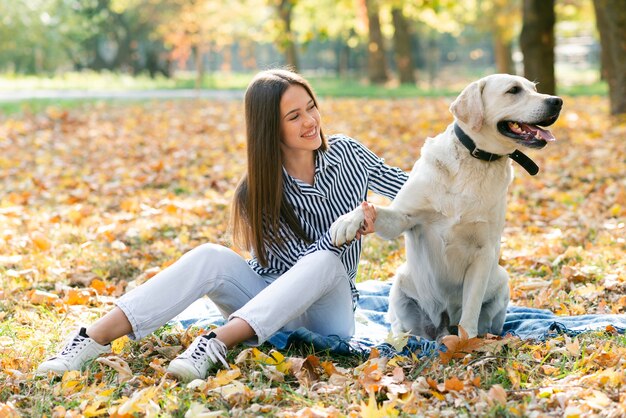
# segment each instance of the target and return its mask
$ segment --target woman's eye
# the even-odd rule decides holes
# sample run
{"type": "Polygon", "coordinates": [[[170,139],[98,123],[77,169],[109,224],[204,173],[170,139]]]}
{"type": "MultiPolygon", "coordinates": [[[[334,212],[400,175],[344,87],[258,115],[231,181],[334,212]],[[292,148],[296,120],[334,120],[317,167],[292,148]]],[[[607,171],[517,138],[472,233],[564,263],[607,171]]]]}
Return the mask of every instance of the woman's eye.
{"type": "Polygon", "coordinates": [[[297,119],[299,115],[297,114],[294,115],[288,120],[292,121],[297,119]]]}
{"type": "Polygon", "coordinates": [[[511,88],[507,91],[507,93],[512,94],[518,94],[521,90],[519,86],[515,86],[511,88]]]}

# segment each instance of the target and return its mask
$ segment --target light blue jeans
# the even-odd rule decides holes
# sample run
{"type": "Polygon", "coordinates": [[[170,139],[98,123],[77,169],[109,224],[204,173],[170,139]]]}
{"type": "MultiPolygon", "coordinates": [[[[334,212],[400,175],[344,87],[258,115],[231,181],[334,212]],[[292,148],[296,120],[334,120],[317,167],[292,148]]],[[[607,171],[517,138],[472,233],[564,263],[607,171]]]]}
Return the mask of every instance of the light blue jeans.
{"type": "Polygon", "coordinates": [[[354,332],[354,317],[349,280],[344,267],[336,255],[328,251],[319,251],[303,257],[289,270],[281,276],[262,276],[253,271],[242,257],[228,248],[213,244],[204,244],[188,252],[176,262],[146,282],[119,298],[115,303],[125,314],[132,326],[131,339],[139,339],[153,332],[180,313],[198,298],[207,295],[227,319],[237,317],[246,321],[256,333],[256,339],[250,344],[261,344],[279,330],[288,331],[303,327],[322,335],[336,335],[342,338],[350,338],[354,332]]]}

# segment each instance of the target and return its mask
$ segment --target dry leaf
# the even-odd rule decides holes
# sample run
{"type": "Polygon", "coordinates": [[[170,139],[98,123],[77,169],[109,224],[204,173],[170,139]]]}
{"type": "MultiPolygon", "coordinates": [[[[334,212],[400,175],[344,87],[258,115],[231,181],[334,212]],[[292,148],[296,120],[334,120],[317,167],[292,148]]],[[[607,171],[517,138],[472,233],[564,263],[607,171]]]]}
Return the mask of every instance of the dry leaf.
{"type": "Polygon", "coordinates": [[[96,361],[112,368],[118,372],[118,382],[121,383],[125,382],[129,380],[133,377],[133,373],[129,366],[127,362],[121,358],[117,356],[110,356],[106,357],[100,357],[96,359],[96,361]]]}
{"type": "Polygon", "coordinates": [[[451,377],[453,378],[447,379],[445,380],[444,385],[446,391],[457,391],[459,392],[463,390],[465,386],[463,382],[456,377],[451,377]]]}
{"type": "Polygon", "coordinates": [[[502,386],[496,384],[491,387],[488,393],[489,399],[491,399],[496,403],[501,405],[505,405],[507,400],[507,394],[506,392],[502,386]]]}
{"type": "Polygon", "coordinates": [[[447,335],[442,338],[442,343],[446,346],[446,351],[439,351],[439,355],[443,363],[449,363],[454,358],[462,358],[481,347],[485,342],[480,338],[476,337],[469,339],[466,331],[460,326],[458,328],[460,336],[452,335],[447,335]]]}

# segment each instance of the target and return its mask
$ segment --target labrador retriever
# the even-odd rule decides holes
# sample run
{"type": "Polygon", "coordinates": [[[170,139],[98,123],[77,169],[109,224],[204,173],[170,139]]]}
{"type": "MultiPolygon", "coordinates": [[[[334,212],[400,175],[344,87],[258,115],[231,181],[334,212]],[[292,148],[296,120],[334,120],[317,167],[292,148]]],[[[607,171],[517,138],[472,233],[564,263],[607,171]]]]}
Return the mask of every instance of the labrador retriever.
{"type": "MultiPolygon", "coordinates": [[[[406,183],[389,206],[376,206],[377,215],[374,227],[377,234],[391,240],[404,232],[407,261],[398,269],[391,288],[389,315],[394,333],[406,332],[431,339],[457,332],[460,325],[470,338],[479,335],[501,333],[509,300],[508,274],[499,264],[500,242],[505,220],[506,191],[513,178],[511,159],[517,162],[534,176],[539,167],[516,147],[542,148],[555,138],[545,127],[553,124],[558,118],[562,105],[562,98],[538,93],[533,83],[522,77],[504,74],[495,74],[476,81],[467,86],[449,107],[455,119],[444,132],[426,141],[406,183]]],[[[358,207],[338,219],[331,227],[331,238],[337,246],[354,239],[364,220],[362,207],[358,207]]]]}

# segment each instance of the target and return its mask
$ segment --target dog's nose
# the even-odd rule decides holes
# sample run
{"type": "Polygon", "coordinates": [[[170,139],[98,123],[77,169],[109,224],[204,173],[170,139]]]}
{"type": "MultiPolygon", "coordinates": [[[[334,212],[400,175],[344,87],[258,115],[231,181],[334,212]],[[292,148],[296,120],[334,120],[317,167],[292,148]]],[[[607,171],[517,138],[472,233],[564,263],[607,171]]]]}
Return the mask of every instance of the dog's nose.
{"type": "Polygon", "coordinates": [[[562,108],[563,100],[559,97],[554,96],[547,99],[547,103],[551,106],[558,109],[562,108]]]}

